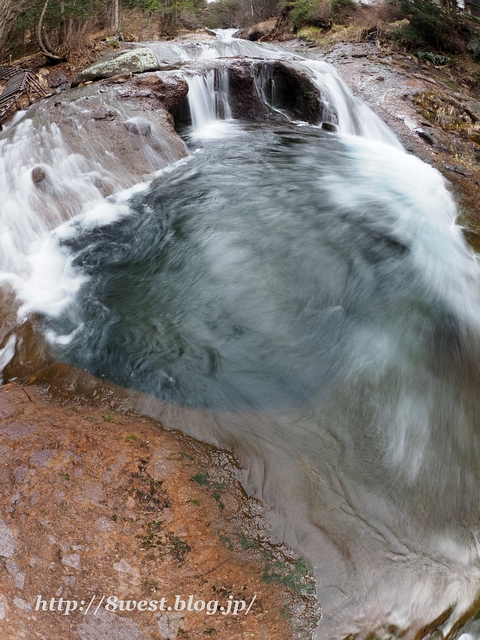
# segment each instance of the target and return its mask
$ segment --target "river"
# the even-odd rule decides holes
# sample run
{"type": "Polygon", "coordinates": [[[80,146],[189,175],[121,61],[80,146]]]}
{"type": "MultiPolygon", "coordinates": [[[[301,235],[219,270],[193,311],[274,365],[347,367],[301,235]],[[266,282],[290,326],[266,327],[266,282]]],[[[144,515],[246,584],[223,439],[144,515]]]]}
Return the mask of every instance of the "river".
{"type": "Polygon", "coordinates": [[[317,639],[460,637],[462,624],[474,614],[479,582],[480,326],[479,266],[456,223],[457,209],[439,173],[404,150],[390,129],[346,88],[330,65],[291,55],[276,47],[226,39],[207,43],[149,43],[161,61],[178,64],[189,86],[187,118],[176,124],[189,153],[146,177],[128,181],[120,169],[108,168],[112,195],[102,195],[97,175],[108,173],[97,153],[95,166],[67,143],[52,116],[20,114],[0,136],[1,249],[0,270],[5,293],[0,367],[5,368],[21,345],[21,325],[35,318],[39,352],[46,349],[57,359],[139,392],[140,407],[173,427],[233,451],[241,466],[244,489],[264,503],[274,539],[298,549],[314,567],[321,613],[317,639]],[[280,91],[272,60],[285,60],[307,77],[322,97],[321,117],[314,123],[298,117],[280,91]],[[284,121],[233,119],[228,61],[248,59],[258,99],[284,121]],[[30,173],[40,163],[50,180],[50,191],[39,192],[30,173]]]}

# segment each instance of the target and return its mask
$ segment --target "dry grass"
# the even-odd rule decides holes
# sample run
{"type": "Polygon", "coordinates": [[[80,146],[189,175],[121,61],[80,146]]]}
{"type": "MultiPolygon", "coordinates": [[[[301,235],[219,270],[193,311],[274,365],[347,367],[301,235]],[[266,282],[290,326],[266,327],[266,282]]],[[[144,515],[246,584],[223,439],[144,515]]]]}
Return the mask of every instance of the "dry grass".
{"type": "Polygon", "coordinates": [[[299,38],[313,42],[322,46],[328,46],[340,43],[358,43],[367,40],[381,41],[390,39],[392,33],[402,25],[408,24],[407,20],[401,20],[401,15],[399,9],[385,0],[374,5],[357,4],[339,13],[331,4],[329,15],[325,11],[325,2],[321,5],[326,17],[330,16],[333,20],[332,27],[328,30],[308,25],[299,30],[297,34],[299,38]]]}

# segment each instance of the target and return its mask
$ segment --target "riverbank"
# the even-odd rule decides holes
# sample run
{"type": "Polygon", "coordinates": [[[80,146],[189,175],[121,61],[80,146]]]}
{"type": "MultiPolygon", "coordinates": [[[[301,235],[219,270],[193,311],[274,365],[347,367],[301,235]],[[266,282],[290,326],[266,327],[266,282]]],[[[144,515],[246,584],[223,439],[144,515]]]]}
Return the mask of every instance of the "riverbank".
{"type": "Polygon", "coordinates": [[[247,497],[238,482],[236,465],[230,455],[177,432],[163,429],[161,423],[133,413],[128,398],[118,390],[72,368],[57,364],[27,386],[14,382],[0,387],[1,477],[0,514],[0,638],[47,637],[53,640],[74,637],[116,640],[214,637],[223,640],[307,638],[315,627],[314,585],[303,562],[282,548],[269,544],[260,503],[247,497]],[[103,596],[131,602],[125,611],[100,609],[97,616],[84,614],[88,602],[95,596],[94,609],[103,596]],[[221,605],[227,610],[229,600],[237,601],[238,615],[222,615],[221,605]],[[79,605],[68,616],[58,599],[74,601],[79,605]],[[35,610],[38,596],[49,602],[49,610],[35,610]],[[192,595],[198,611],[182,608],[192,595]],[[157,610],[143,610],[142,600],[157,610]],[[149,603],[165,599],[164,607],[149,603]],[[51,598],[57,599],[50,609],[51,598]]]}

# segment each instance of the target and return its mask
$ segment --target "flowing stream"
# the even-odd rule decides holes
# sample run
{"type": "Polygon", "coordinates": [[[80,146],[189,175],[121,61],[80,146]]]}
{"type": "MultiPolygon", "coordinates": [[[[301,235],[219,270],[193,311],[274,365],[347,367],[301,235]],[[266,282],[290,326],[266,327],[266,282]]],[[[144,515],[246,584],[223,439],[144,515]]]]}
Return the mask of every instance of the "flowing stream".
{"type": "Polygon", "coordinates": [[[142,410],[197,437],[234,451],[241,466],[244,489],[262,499],[274,539],[294,547],[314,565],[321,615],[316,638],[457,638],[479,595],[480,313],[478,261],[455,224],[457,210],[440,174],[405,151],[390,130],[347,89],[330,66],[283,52],[280,48],[224,38],[206,43],[149,43],[162,62],[183,64],[181,71],[188,83],[189,124],[181,129],[189,154],[183,160],[149,150],[150,176],[133,178],[105,153],[89,159],[67,144],[53,116],[21,114],[0,136],[1,249],[0,276],[6,296],[16,296],[2,311],[0,367],[5,369],[18,347],[19,326],[33,315],[40,319],[43,337],[56,358],[138,392],[142,410]],[[315,124],[297,120],[280,99],[270,60],[285,60],[308,77],[322,97],[322,116],[315,124]],[[234,120],[227,64],[238,58],[249,61],[258,99],[285,122],[234,120]],[[40,164],[48,175],[50,187],[41,191],[31,180],[31,169],[40,164]],[[99,185],[108,182],[112,194],[105,198],[99,185]]]}

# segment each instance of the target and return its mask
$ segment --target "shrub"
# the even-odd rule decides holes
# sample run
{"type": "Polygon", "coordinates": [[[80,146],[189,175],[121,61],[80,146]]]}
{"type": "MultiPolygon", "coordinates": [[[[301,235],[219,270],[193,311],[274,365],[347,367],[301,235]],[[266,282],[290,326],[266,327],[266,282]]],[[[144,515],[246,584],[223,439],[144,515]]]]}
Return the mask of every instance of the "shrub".
{"type": "Polygon", "coordinates": [[[420,60],[427,60],[431,62],[436,66],[441,66],[446,65],[453,62],[450,58],[438,54],[434,54],[428,51],[417,51],[413,54],[420,60]]]}
{"type": "Polygon", "coordinates": [[[468,42],[466,48],[472,55],[475,62],[480,63],[480,39],[479,35],[468,42]]]}

